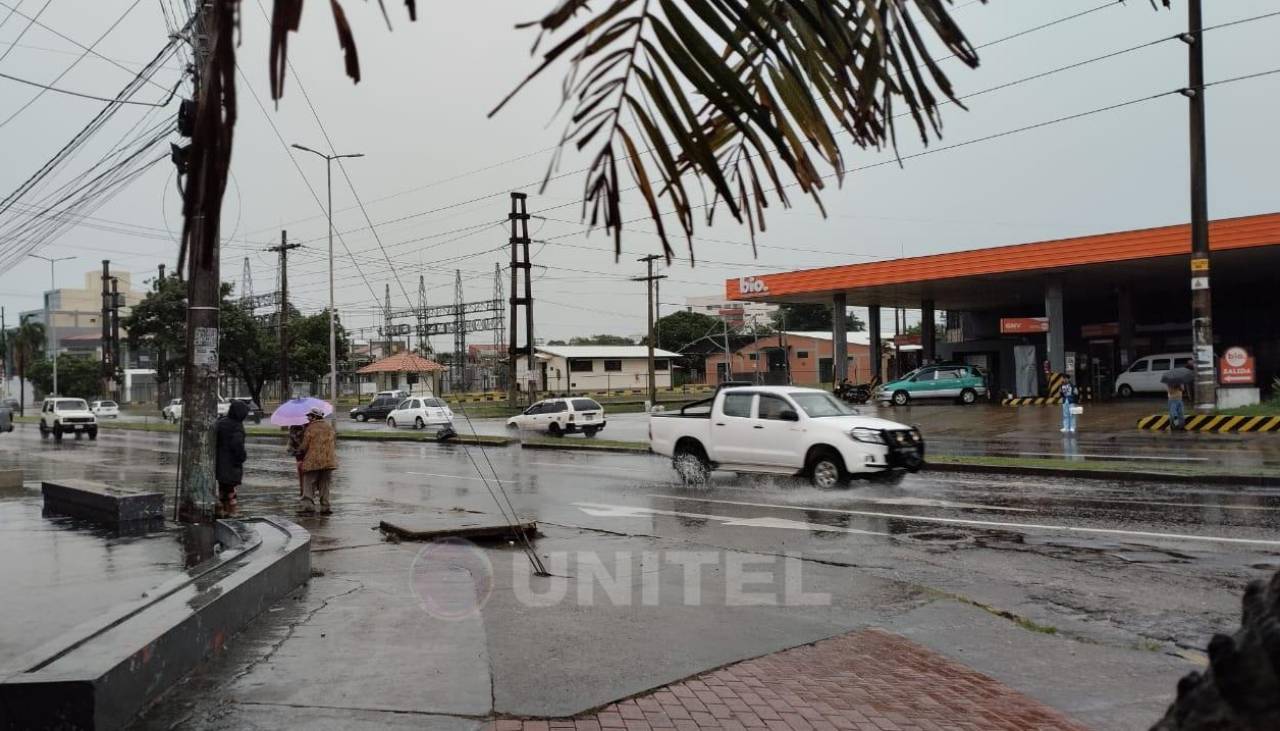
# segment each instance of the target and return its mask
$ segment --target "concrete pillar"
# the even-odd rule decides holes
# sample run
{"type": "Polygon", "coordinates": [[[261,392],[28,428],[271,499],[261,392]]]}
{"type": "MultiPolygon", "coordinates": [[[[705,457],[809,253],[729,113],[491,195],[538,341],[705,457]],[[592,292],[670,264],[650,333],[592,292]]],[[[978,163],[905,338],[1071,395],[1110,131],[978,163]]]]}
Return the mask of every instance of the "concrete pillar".
{"type": "Polygon", "coordinates": [[[846,328],[847,302],[846,294],[842,292],[833,295],[833,321],[832,325],[833,343],[833,381],[837,385],[847,377],[848,355],[848,341],[846,328]]]}
{"type": "Polygon", "coordinates": [[[936,362],[937,358],[935,319],[935,305],[932,299],[922,300],[921,311],[921,330],[922,364],[930,364],[936,362]]]}
{"type": "Polygon", "coordinates": [[[1129,287],[1125,286],[1119,289],[1118,294],[1117,312],[1120,362],[1122,368],[1127,368],[1136,358],[1136,352],[1134,342],[1135,325],[1133,316],[1132,293],[1129,287]]]}
{"type": "Polygon", "coordinates": [[[1048,320],[1049,329],[1046,335],[1047,351],[1051,369],[1057,373],[1065,373],[1066,368],[1065,355],[1065,323],[1063,303],[1063,286],[1061,280],[1057,278],[1050,278],[1046,284],[1045,295],[1045,315],[1048,320]]]}
{"type": "Polygon", "coordinates": [[[871,377],[883,380],[882,368],[881,337],[881,311],[878,303],[868,306],[868,325],[870,344],[870,359],[871,377]]]}

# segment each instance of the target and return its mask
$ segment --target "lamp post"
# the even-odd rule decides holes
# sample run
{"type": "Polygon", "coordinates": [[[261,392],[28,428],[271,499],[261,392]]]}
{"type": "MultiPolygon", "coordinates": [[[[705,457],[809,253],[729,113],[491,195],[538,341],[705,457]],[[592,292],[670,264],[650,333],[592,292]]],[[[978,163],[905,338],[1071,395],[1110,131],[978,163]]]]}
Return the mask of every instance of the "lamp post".
{"type": "Polygon", "coordinates": [[[326,160],[328,239],[329,290],[329,343],[330,365],[330,396],[336,413],[338,396],[337,385],[336,350],[336,309],[334,291],[334,266],[332,188],[331,166],[333,161],[338,159],[363,157],[362,153],[338,155],[328,155],[307,147],[295,143],[291,147],[314,154],[326,160]]]}
{"type": "Polygon", "coordinates": [[[45,321],[48,332],[48,338],[50,343],[49,350],[52,360],[52,367],[53,391],[51,395],[58,395],[58,367],[56,327],[53,321],[54,313],[51,303],[51,299],[56,286],[55,281],[55,262],[74,259],[74,256],[60,257],[48,257],[36,254],[28,254],[28,256],[50,262],[50,290],[45,299],[45,321]]]}

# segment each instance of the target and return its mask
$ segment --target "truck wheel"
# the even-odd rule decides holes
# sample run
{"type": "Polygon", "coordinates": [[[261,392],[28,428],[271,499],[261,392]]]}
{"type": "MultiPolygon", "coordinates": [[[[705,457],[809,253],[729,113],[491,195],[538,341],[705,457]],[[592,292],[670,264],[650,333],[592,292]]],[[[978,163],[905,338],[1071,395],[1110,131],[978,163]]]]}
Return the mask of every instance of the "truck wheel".
{"type": "Polygon", "coordinates": [[[1133,396],[1133,390],[1131,386],[1127,384],[1122,384],[1118,391],[1119,396],[1123,398],[1129,398],[1133,396]]]}
{"type": "Polygon", "coordinates": [[[597,427],[585,427],[583,430],[584,435],[588,438],[594,438],[598,431],[597,427]]]}
{"type": "Polygon", "coordinates": [[[548,430],[549,435],[556,438],[563,437],[564,433],[559,424],[553,422],[550,426],[548,430]]]}
{"type": "Polygon", "coordinates": [[[827,448],[814,451],[809,461],[808,472],[812,484],[819,489],[829,489],[842,486],[847,484],[849,477],[844,465],[843,460],[835,450],[827,448]]]}
{"type": "Polygon", "coordinates": [[[680,445],[676,450],[672,459],[673,466],[682,483],[686,485],[701,485],[706,483],[711,472],[711,468],[704,452],[700,447],[688,445],[680,445]]]}
{"type": "Polygon", "coordinates": [[[892,403],[896,406],[905,406],[909,404],[910,400],[910,396],[905,390],[898,390],[892,396],[892,403]]]}
{"type": "Polygon", "coordinates": [[[98,434],[97,429],[93,429],[88,431],[88,436],[91,441],[96,441],[98,434]]]}
{"type": "Polygon", "coordinates": [[[977,399],[977,394],[973,389],[965,388],[960,395],[960,403],[964,405],[971,405],[975,403],[977,399]]]}
{"type": "Polygon", "coordinates": [[[55,441],[61,441],[63,437],[63,433],[61,427],[57,423],[53,426],[52,433],[55,441]]]}
{"type": "Polygon", "coordinates": [[[40,435],[42,439],[47,439],[50,435],[50,431],[41,423],[38,428],[40,435]]]}

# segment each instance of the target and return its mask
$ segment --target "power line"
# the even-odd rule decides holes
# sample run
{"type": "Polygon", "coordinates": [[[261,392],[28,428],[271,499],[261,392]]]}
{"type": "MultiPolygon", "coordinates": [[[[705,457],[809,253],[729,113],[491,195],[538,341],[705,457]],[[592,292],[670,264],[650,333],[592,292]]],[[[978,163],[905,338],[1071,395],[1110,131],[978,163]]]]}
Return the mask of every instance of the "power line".
{"type": "MultiPolygon", "coordinates": [[[[176,91],[177,86],[165,102],[158,103],[123,100],[118,101],[114,99],[60,88],[0,72],[0,77],[31,86],[61,94],[103,102],[113,102],[122,104],[152,107],[166,107],[176,91]]],[[[1,122],[0,127],[5,126],[1,122]]]]}
{"type": "MultiPolygon", "coordinates": [[[[15,44],[22,39],[53,0],[47,0],[33,18],[28,18],[28,24],[19,33],[13,42],[15,44]]],[[[17,11],[17,7],[9,8],[10,12],[0,24],[0,28],[9,21],[17,11]]],[[[0,54],[0,63],[14,50],[12,45],[2,54],[0,54]]]]}

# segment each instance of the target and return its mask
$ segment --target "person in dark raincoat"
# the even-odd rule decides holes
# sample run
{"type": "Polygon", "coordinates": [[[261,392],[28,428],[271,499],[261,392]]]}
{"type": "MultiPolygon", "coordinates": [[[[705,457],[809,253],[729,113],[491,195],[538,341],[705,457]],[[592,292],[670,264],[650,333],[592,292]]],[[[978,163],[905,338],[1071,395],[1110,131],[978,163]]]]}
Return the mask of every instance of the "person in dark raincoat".
{"type": "Polygon", "coordinates": [[[245,433],[243,422],[250,409],[244,401],[236,400],[231,403],[227,414],[219,418],[215,425],[216,447],[216,461],[215,476],[218,486],[220,508],[225,514],[234,511],[236,504],[236,488],[241,484],[243,477],[243,466],[247,458],[245,446],[245,433]]]}

